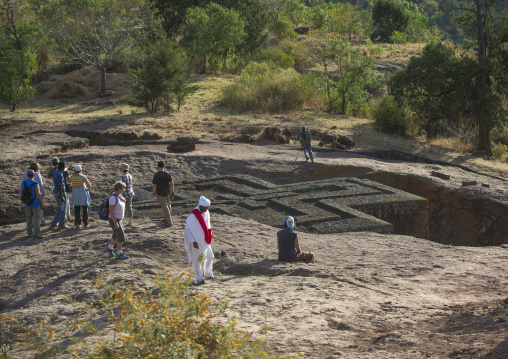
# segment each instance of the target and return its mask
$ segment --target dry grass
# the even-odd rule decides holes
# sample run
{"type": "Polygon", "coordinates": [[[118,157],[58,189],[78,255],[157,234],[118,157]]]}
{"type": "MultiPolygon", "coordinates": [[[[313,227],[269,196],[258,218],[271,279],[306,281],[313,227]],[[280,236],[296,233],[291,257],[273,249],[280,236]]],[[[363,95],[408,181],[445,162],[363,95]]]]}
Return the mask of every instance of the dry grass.
{"type": "Polygon", "coordinates": [[[474,148],[472,144],[458,137],[438,137],[429,141],[433,145],[453,150],[460,153],[468,153],[472,152],[474,148]]]}

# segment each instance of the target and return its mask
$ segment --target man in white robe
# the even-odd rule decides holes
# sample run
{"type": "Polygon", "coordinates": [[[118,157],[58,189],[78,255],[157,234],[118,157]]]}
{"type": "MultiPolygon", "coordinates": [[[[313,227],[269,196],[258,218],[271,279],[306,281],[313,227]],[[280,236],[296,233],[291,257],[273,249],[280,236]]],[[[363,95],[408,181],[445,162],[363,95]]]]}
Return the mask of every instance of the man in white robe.
{"type": "Polygon", "coordinates": [[[193,266],[196,279],[196,284],[200,285],[205,283],[205,278],[213,280],[219,279],[213,275],[212,271],[214,255],[211,246],[211,233],[210,214],[208,210],[211,202],[202,195],[199,200],[199,205],[191,212],[187,218],[184,233],[184,244],[188,254],[189,265],[193,266]],[[198,259],[201,253],[203,253],[203,265],[201,266],[198,259]]]}

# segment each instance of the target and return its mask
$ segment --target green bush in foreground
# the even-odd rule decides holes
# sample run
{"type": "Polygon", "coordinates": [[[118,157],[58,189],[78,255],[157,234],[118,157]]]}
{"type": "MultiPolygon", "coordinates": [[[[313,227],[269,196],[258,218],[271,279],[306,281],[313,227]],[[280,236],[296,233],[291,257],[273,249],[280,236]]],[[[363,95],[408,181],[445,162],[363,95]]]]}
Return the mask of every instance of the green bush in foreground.
{"type": "Polygon", "coordinates": [[[410,120],[410,116],[407,109],[399,107],[397,101],[390,95],[385,95],[374,105],[372,112],[372,117],[375,122],[375,128],[379,131],[391,134],[401,135],[403,136],[407,134],[410,120]]]}
{"type": "Polygon", "coordinates": [[[293,69],[285,69],[275,68],[266,63],[261,63],[251,62],[245,69],[240,80],[236,83],[226,87],[223,91],[223,104],[240,111],[257,110],[261,110],[267,112],[285,112],[302,108],[305,105],[316,100],[317,96],[314,91],[314,87],[310,77],[300,74],[293,69]]]}
{"type": "MultiPolygon", "coordinates": [[[[281,358],[280,356],[270,355],[264,351],[268,345],[264,340],[252,338],[251,334],[236,329],[237,322],[230,318],[218,317],[227,310],[228,299],[213,303],[206,294],[189,295],[190,280],[182,280],[182,275],[178,277],[164,277],[157,274],[154,280],[154,288],[150,290],[143,289],[130,285],[124,285],[122,281],[115,284],[107,283],[100,279],[90,282],[105,291],[105,298],[102,302],[85,305],[88,318],[73,324],[73,331],[78,330],[71,339],[76,343],[67,353],[75,358],[103,359],[110,358],[231,358],[281,358]],[[93,324],[103,317],[107,317],[109,325],[100,327],[93,324]]],[[[47,342],[53,338],[53,346],[59,346],[56,342],[66,338],[66,333],[56,333],[42,324],[38,329],[22,333],[26,345],[38,351],[33,358],[46,358],[57,353],[47,349],[51,344],[47,342]]]]}

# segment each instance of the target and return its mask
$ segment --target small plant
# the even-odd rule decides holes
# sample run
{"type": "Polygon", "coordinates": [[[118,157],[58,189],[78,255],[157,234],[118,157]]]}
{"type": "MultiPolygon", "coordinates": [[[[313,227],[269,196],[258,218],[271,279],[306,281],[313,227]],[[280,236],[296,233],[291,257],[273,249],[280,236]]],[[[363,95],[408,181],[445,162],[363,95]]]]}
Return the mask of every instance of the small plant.
{"type": "MultiPolygon", "coordinates": [[[[114,358],[232,358],[282,358],[277,355],[270,355],[265,351],[268,345],[262,338],[254,339],[251,334],[236,329],[237,322],[222,315],[226,310],[229,302],[227,298],[213,303],[207,295],[189,293],[190,279],[184,279],[183,274],[177,277],[155,275],[152,289],[140,288],[134,285],[126,285],[121,281],[117,283],[106,282],[101,278],[90,282],[106,293],[102,301],[83,305],[86,314],[82,320],[69,324],[74,335],[70,339],[76,344],[66,353],[75,358],[95,358],[99,359],[114,358]],[[95,324],[100,316],[108,317],[108,324],[95,324]]],[[[44,325],[20,334],[25,340],[25,345],[37,351],[33,358],[47,358],[57,356],[46,348],[56,347],[61,340],[68,339],[67,332],[57,333],[44,325]],[[40,339],[37,343],[32,340],[35,334],[38,339],[45,338],[46,342],[45,348],[40,347],[40,339]]]]}
{"type": "Polygon", "coordinates": [[[11,359],[8,352],[9,352],[10,348],[8,345],[4,344],[1,347],[0,359],[11,359]]]}
{"type": "Polygon", "coordinates": [[[408,41],[407,36],[405,33],[397,31],[394,31],[392,35],[390,37],[390,42],[397,44],[407,43],[408,41]]]}
{"type": "Polygon", "coordinates": [[[493,156],[496,160],[502,161],[506,161],[507,155],[507,151],[508,149],[506,145],[499,143],[497,145],[492,148],[492,152],[493,156]]]}
{"type": "Polygon", "coordinates": [[[384,95],[375,105],[372,112],[372,116],[375,122],[375,126],[377,130],[385,133],[401,135],[403,136],[407,134],[410,118],[408,110],[400,107],[392,95],[384,95]]]}

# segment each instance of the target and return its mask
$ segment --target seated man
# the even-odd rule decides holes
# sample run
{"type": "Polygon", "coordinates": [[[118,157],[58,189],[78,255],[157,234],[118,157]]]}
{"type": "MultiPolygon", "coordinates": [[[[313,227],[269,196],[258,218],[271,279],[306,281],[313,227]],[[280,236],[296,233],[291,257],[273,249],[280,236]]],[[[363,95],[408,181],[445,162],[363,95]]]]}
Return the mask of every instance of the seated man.
{"type": "Polygon", "coordinates": [[[298,236],[299,235],[290,228],[294,228],[294,218],[290,216],[287,216],[284,221],[285,221],[285,227],[277,232],[277,247],[279,251],[278,254],[278,259],[282,261],[303,261],[307,263],[314,263],[314,254],[311,252],[302,252],[300,248],[298,236]]]}

